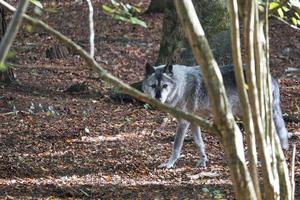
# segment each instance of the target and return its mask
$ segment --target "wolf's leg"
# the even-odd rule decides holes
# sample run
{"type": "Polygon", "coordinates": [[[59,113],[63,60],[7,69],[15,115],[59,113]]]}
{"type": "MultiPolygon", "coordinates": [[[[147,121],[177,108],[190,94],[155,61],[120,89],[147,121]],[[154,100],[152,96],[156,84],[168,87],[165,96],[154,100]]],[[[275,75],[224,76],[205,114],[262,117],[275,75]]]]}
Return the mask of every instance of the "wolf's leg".
{"type": "Polygon", "coordinates": [[[197,167],[206,167],[206,163],[208,160],[205,151],[205,145],[203,139],[202,140],[201,130],[199,126],[194,126],[193,124],[192,128],[193,138],[196,145],[198,149],[200,155],[200,159],[197,163],[197,167]]]}
{"type": "Polygon", "coordinates": [[[280,140],[281,146],[283,149],[287,149],[288,147],[288,132],[286,128],[285,123],[282,116],[282,113],[280,105],[280,95],[279,88],[278,84],[276,80],[272,79],[273,95],[272,109],[273,111],[273,119],[274,123],[278,136],[280,140]]]}
{"type": "Polygon", "coordinates": [[[167,162],[160,165],[159,164],[159,168],[164,168],[164,167],[168,168],[172,168],[177,159],[179,158],[183,144],[184,139],[188,128],[190,123],[184,120],[179,120],[177,129],[173,146],[172,151],[172,152],[171,156],[167,162]]]}

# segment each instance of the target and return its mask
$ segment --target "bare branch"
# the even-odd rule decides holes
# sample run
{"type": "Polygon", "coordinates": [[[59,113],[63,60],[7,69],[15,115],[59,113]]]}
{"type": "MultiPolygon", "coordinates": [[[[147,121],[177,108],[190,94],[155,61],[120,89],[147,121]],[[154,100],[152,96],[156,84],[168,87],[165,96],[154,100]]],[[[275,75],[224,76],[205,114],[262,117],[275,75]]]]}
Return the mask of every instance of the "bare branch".
{"type": "Polygon", "coordinates": [[[240,150],[243,149],[242,136],[240,131],[235,122],[231,111],[228,106],[228,102],[223,83],[221,73],[209,46],[202,27],[199,21],[191,0],[175,0],[176,8],[184,29],[197,62],[200,66],[208,93],[212,108],[216,125],[221,133],[221,137],[227,157],[229,161],[229,167],[231,171],[232,179],[236,194],[237,199],[255,199],[256,196],[253,184],[247,167],[245,161],[244,152],[240,150]]]}
{"type": "Polygon", "coordinates": [[[241,48],[240,39],[240,34],[238,10],[238,4],[236,0],[228,1],[228,5],[229,11],[231,18],[231,35],[232,51],[235,75],[237,88],[238,89],[239,97],[243,114],[243,122],[245,129],[248,147],[249,165],[250,172],[251,176],[254,186],[256,194],[256,197],[258,200],[262,198],[261,195],[258,179],[257,174],[258,176],[257,169],[257,160],[256,143],[251,109],[250,107],[248,95],[246,91],[246,85],[244,76],[244,72],[242,64],[241,48]]]}
{"type": "Polygon", "coordinates": [[[93,10],[93,6],[91,0],[86,0],[88,4],[89,12],[89,20],[90,36],[90,53],[91,57],[95,58],[94,57],[95,47],[94,42],[95,34],[94,25],[93,14],[94,14],[93,10]]]}
{"type": "Polygon", "coordinates": [[[291,194],[292,192],[292,196],[294,199],[295,195],[295,158],[296,150],[296,146],[294,143],[293,148],[292,160],[291,167],[291,186],[292,190],[291,194]]]}

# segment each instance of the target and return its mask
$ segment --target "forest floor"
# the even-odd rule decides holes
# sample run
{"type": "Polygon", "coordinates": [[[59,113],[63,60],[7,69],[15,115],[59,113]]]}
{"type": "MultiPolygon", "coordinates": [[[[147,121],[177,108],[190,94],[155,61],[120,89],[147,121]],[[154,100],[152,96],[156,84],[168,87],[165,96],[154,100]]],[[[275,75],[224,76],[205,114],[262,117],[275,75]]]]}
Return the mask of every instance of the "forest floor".
{"type": "MultiPolygon", "coordinates": [[[[17,79],[17,84],[0,86],[0,199],[54,199],[58,198],[83,199],[234,199],[234,194],[225,157],[220,142],[208,132],[203,133],[207,154],[210,161],[207,168],[195,168],[199,156],[190,135],[185,140],[182,155],[174,169],[159,169],[158,165],[167,160],[170,153],[176,127],[175,119],[159,111],[145,108],[143,104],[138,102],[116,102],[110,98],[111,85],[101,80],[79,56],[74,54],[64,59],[50,59],[46,57],[46,49],[61,44],[43,30],[35,28],[33,33],[27,33],[24,26],[12,47],[16,54],[13,66],[17,79]],[[83,90],[68,92],[71,85],[84,83],[83,90]]],[[[145,14],[140,17],[149,25],[147,29],[115,21],[101,11],[102,1],[95,1],[96,59],[107,71],[129,83],[142,79],[145,62],[154,63],[158,53],[162,28],[163,14],[145,14]]],[[[271,19],[270,34],[271,72],[279,78],[281,93],[281,103],[289,131],[294,133],[289,142],[290,146],[297,145],[295,177],[296,181],[296,199],[300,199],[300,123],[300,81],[286,77],[283,72],[288,67],[300,68],[300,32],[292,29],[287,25],[271,19]]],[[[60,3],[48,1],[46,8],[56,8],[56,13],[45,13],[42,19],[68,36],[88,50],[88,36],[87,5],[79,1],[69,1],[74,3],[60,3]]],[[[289,167],[291,163],[292,147],[285,154],[289,167]]],[[[146,1],[140,5],[146,7],[146,1]]]]}

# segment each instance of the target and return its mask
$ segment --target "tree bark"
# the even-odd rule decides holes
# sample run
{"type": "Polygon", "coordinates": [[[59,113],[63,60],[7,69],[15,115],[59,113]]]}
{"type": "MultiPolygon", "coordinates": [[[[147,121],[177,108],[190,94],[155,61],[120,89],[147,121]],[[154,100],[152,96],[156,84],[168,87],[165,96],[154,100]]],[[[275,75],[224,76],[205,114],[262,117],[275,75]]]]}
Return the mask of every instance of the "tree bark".
{"type": "MultiPolygon", "coordinates": [[[[175,9],[174,0],[152,0],[149,7],[153,4],[156,6],[163,6],[164,10],[164,15],[162,35],[160,45],[159,54],[155,62],[147,61],[152,64],[157,65],[169,63],[176,63],[191,66],[196,64],[193,53],[186,38],[175,9]]],[[[225,0],[194,0],[196,10],[202,24],[206,33],[215,57],[219,65],[222,65],[231,63],[231,50],[230,48],[231,44],[229,27],[229,15],[227,11],[225,0]]],[[[131,84],[131,86],[141,91],[141,81],[131,84]]],[[[123,99],[124,94],[120,93],[119,96],[114,92],[113,97],[123,99]]]]}
{"type": "MultiPolygon", "coordinates": [[[[0,69],[0,82],[9,83],[13,82],[15,81],[15,77],[12,68],[5,68],[4,71],[1,71],[0,69]]],[[[5,10],[1,5],[0,8],[0,41],[1,41],[6,31],[7,27],[7,25],[5,17],[5,10]]]]}
{"type": "MultiPolygon", "coordinates": [[[[199,18],[202,25],[203,23],[204,30],[207,34],[207,37],[212,47],[214,53],[217,58],[217,62],[223,64],[229,63],[231,58],[230,49],[229,19],[228,14],[226,7],[226,3],[222,0],[194,0],[194,4],[199,18]]],[[[166,0],[165,3],[166,5],[164,13],[163,30],[159,53],[159,55],[154,65],[169,63],[168,62],[172,61],[176,63],[187,65],[195,65],[196,63],[191,49],[185,37],[184,32],[179,22],[173,0],[166,0]]]]}
{"type": "Polygon", "coordinates": [[[175,0],[176,8],[187,37],[196,59],[202,71],[204,80],[208,93],[214,118],[214,121],[221,134],[221,138],[228,161],[232,179],[236,194],[237,199],[256,199],[256,197],[253,183],[251,180],[250,174],[245,161],[245,157],[243,151],[240,149],[244,149],[243,144],[241,131],[239,129],[228,106],[228,100],[226,95],[221,73],[210,49],[204,33],[204,31],[198,19],[192,3],[190,0],[175,0]]]}
{"type": "Polygon", "coordinates": [[[245,86],[246,84],[244,76],[244,72],[242,64],[241,46],[240,37],[240,25],[238,13],[239,12],[238,5],[236,0],[229,0],[228,3],[228,7],[231,19],[231,31],[232,53],[233,61],[237,88],[241,105],[243,120],[243,124],[244,124],[247,141],[248,148],[249,166],[249,170],[254,187],[256,195],[256,197],[258,200],[262,199],[260,188],[258,180],[257,163],[257,155],[254,128],[251,109],[249,105],[249,100],[247,92],[245,86]]]}
{"type": "Polygon", "coordinates": [[[151,0],[150,5],[148,7],[147,11],[145,12],[146,14],[155,13],[163,13],[166,6],[166,1],[164,0],[151,0]]]}

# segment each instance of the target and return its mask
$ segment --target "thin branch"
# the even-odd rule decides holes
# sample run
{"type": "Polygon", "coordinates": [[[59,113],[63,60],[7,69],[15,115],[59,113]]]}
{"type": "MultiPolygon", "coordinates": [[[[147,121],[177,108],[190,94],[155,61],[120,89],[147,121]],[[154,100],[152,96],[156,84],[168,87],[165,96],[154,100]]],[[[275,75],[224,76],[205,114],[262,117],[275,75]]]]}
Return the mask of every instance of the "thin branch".
{"type": "Polygon", "coordinates": [[[276,196],[279,196],[279,187],[278,183],[275,183],[273,169],[271,165],[270,146],[268,146],[265,140],[264,129],[260,112],[260,108],[256,78],[256,74],[255,57],[255,50],[254,52],[255,44],[254,46],[255,38],[255,34],[256,10],[256,5],[255,0],[248,1],[246,0],[246,9],[247,7],[245,25],[245,46],[247,57],[246,61],[247,65],[246,72],[247,70],[247,80],[249,84],[249,97],[250,101],[251,109],[253,116],[254,127],[257,139],[258,149],[261,157],[262,163],[264,187],[265,195],[266,193],[265,199],[272,199],[276,196]]]}
{"type": "Polygon", "coordinates": [[[28,0],[20,0],[18,6],[16,12],[15,12],[11,21],[8,27],[2,40],[1,39],[0,50],[0,65],[4,65],[5,60],[8,52],[16,35],[19,28],[21,24],[22,20],[22,16],[25,12],[27,8],[28,2],[28,0]]]}
{"type": "Polygon", "coordinates": [[[91,0],[86,0],[88,4],[89,12],[89,19],[90,35],[90,54],[93,59],[94,57],[95,47],[94,43],[95,33],[94,26],[93,13],[94,15],[93,6],[91,0]]]}
{"type": "MultiPolygon", "coordinates": [[[[167,112],[176,117],[181,118],[196,124],[204,128],[205,129],[210,130],[212,134],[219,136],[219,132],[216,126],[211,122],[200,117],[174,108],[161,103],[158,101],[149,97],[143,93],[131,87],[127,84],[112,75],[102,68],[84,49],[62,34],[40,20],[36,19],[24,14],[23,17],[27,20],[33,25],[36,25],[44,29],[49,33],[62,42],[68,46],[74,49],[88,64],[90,66],[97,72],[102,79],[108,82],[113,84],[114,86],[118,87],[128,94],[140,100],[148,103],[153,105],[163,111],[167,112]]],[[[0,0],[0,3],[4,6],[9,10],[13,12],[15,11],[15,8],[6,2],[2,0],[0,0]]]]}
{"type": "Polygon", "coordinates": [[[257,157],[255,136],[251,110],[247,93],[245,85],[246,85],[244,76],[244,72],[242,64],[241,48],[240,39],[239,17],[238,12],[239,12],[238,8],[238,4],[236,0],[228,1],[228,5],[229,11],[231,18],[231,35],[232,51],[235,75],[237,88],[238,89],[239,97],[243,114],[242,113],[243,118],[243,122],[245,129],[248,147],[249,163],[249,167],[251,176],[254,186],[256,194],[256,198],[259,200],[262,199],[258,180],[257,165],[257,157]]]}
{"type": "Polygon", "coordinates": [[[191,0],[175,0],[176,9],[195,57],[197,62],[199,65],[203,74],[203,77],[208,94],[216,125],[220,131],[222,137],[221,138],[227,158],[229,161],[229,167],[231,171],[231,175],[236,194],[237,199],[256,199],[254,187],[248,169],[246,165],[244,152],[240,149],[244,149],[242,141],[242,137],[240,129],[237,126],[229,106],[220,70],[214,58],[203,30],[198,18],[192,2],[191,0]]]}
{"type": "Polygon", "coordinates": [[[283,19],[278,16],[274,15],[270,15],[270,16],[275,18],[280,21],[286,24],[292,28],[297,30],[300,31],[300,28],[296,26],[289,23],[283,19]]]}
{"type": "Polygon", "coordinates": [[[296,150],[296,146],[294,143],[293,148],[292,158],[291,169],[291,179],[292,197],[294,200],[295,196],[295,158],[296,150]]]}

